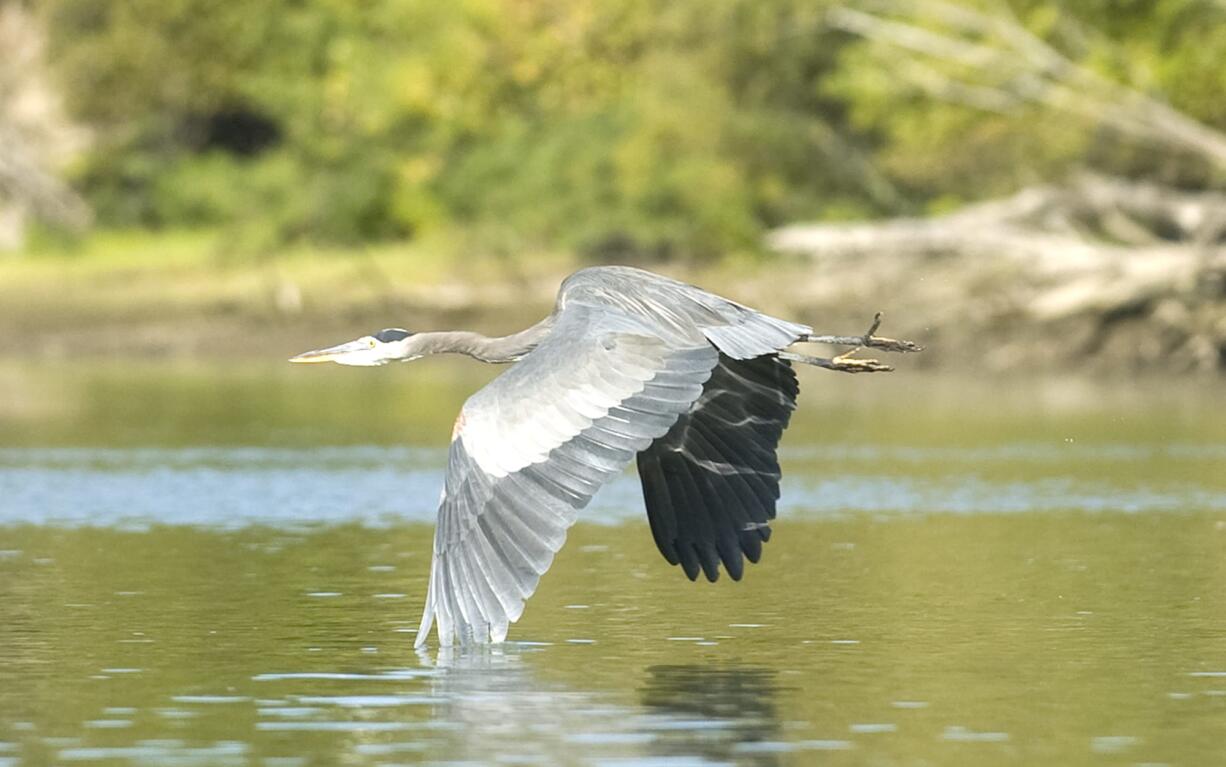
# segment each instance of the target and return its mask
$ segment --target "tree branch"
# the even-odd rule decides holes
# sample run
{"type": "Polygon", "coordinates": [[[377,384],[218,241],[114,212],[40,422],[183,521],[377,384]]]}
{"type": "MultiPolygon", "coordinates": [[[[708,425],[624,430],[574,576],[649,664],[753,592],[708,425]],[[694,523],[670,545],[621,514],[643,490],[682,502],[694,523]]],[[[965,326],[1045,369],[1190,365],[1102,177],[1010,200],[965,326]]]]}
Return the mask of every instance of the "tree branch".
{"type": "Polygon", "coordinates": [[[975,204],[950,214],[928,218],[904,218],[879,222],[794,225],[775,230],[768,237],[769,246],[777,250],[808,255],[823,260],[883,252],[897,256],[939,254],[975,254],[1005,259],[1029,265],[1047,265],[1065,272],[1107,265],[1121,260],[1121,245],[1159,248],[1181,261],[1177,254],[1186,249],[1188,258],[1196,259],[1200,249],[1217,247],[1226,240],[1226,194],[1215,192],[1182,192],[1152,184],[1142,184],[1086,174],[1065,187],[1045,186],[1026,189],[1010,197],[975,204]]]}
{"type": "Polygon", "coordinates": [[[1220,168],[1226,168],[1226,134],[1196,120],[1160,100],[1107,77],[1068,57],[1025,27],[1004,2],[997,13],[988,13],[938,0],[859,0],[860,9],[837,5],[828,12],[827,24],[874,42],[910,53],[911,61],[895,68],[915,85],[939,98],[997,112],[1009,107],[1011,99],[1073,114],[1142,140],[1201,155],[1220,168]],[[944,63],[953,73],[939,72],[923,62],[944,63]],[[923,68],[911,73],[917,63],[923,68]]]}

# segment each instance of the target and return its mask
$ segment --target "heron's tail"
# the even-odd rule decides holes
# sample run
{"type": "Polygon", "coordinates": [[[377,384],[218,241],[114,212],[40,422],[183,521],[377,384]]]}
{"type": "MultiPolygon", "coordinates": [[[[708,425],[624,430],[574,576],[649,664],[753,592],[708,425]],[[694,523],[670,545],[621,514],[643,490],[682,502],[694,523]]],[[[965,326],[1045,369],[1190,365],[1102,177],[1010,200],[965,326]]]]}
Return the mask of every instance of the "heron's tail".
{"type": "Polygon", "coordinates": [[[728,302],[739,311],[724,324],[704,327],[703,332],[709,341],[725,354],[734,359],[749,359],[773,353],[783,349],[812,332],[811,327],[777,318],[728,302]]]}

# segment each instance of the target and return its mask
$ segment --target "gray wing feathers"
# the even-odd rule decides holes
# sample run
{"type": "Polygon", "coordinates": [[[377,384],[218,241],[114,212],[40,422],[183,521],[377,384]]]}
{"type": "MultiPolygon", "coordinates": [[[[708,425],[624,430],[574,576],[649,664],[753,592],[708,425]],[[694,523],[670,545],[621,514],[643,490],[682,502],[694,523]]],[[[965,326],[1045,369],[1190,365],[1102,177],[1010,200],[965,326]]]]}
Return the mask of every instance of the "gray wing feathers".
{"type": "MultiPolygon", "coordinates": [[[[546,433],[551,443],[542,458],[497,476],[471,451],[468,420],[451,446],[444,497],[440,506],[427,601],[416,644],[423,644],[436,620],[441,643],[502,641],[564,541],[567,530],[601,485],[623,470],[637,454],[666,432],[702,393],[702,386],[719,359],[717,351],[708,344],[676,349],[661,339],[627,332],[633,324],[612,334],[601,330],[589,312],[577,311],[578,319],[560,317],[554,334],[517,365],[473,397],[463,410],[467,419],[480,421],[475,409],[493,407],[537,408],[551,425],[542,431],[521,428],[515,417],[502,424],[489,417],[475,433],[483,439],[530,439],[527,451],[540,450],[546,433]],[[551,373],[560,368],[580,379],[567,385],[551,373]]],[[[487,460],[499,470],[508,465],[518,447],[505,444],[487,451],[487,460]]]]}
{"type": "Polygon", "coordinates": [[[740,321],[733,324],[704,328],[704,334],[719,350],[733,359],[746,360],[773,353],[792,344],[801,336],[812,332],[808,326],[792,323],[746,309],[747,314],[738,318],[740,321]]]}
{"type": "MultiPolygon", "coordinates": [[[[423,644],[436,620],[441,642],[502,640],[563,543],[568,528],[599,487],[624,469],[637,454],[665,435],[701,395],[721,352],[735,361],[773,354],[811,331],[808,327],[774,318],[692,286],[630,267],[598,267],[577,272],[562,283],[551,334],[534,350],[465,403],[451,449],[445,491],[440,506],[427,600],[416,644],[423,644]]],[[[702,551],[700,564],[711,574],[710,551],[738,570],[742,551],[753,560],[766,533],[744,528],[772,516],[778,476],[770,471],[777,434],[761,451],[765,466],[736,466],[740,481],[721,485],[709,471],[690,472],[696,467],[729,464],[731,448],[718,443],[732,439],[709,421],[721,408],[714,407],[685,417],[707,442],[695,464],[695,443],[685,440],[660,445],[647,469],[659,478],[646,487],[654,528],[677,527],[688,545],[677,557],[694,577],[689,552],[702,551]],[[710,507],[716,516],[685,515],[677,503],[710,507]],[[684,443],[689,458],[669,457],[684,443]],[[728,531],[734,526],[743,540],[736,546],[728,531]]],[[[772,414],[776,422],[787,424],[784,414],[772,414]]],[[[758,456],[738,455],[753,464],[758,456]]]]}
{"type": "Polygon", "coordinates": [[[707,340],[732,359],[748,359],[773,353],[791,344],[813,330],[808,326],[775,318],[697,287],[642,270],[623,266],[604,266],[580,270],[564,281],[559,302],[581,302],[614,307],[626,314],[644,318],[658,334],[689,340],[707,340]]]}

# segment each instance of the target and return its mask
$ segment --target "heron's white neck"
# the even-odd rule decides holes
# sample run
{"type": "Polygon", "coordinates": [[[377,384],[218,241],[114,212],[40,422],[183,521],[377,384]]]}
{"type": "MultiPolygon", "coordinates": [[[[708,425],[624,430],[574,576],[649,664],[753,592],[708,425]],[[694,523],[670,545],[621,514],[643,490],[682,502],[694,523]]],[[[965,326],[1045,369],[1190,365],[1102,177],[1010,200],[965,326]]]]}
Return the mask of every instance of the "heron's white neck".
{"type": "Polygon", "coordinates": [[[501,337],[489,337],[470,331],[453,331],[419,332],[404,340],[404,359],[410,359],[433,354],[450,353],[459,353],[487,363],[508,363],[517,361],[535,348],[551,331],[553,320],[552,316],[520,332],[501,337]]]}

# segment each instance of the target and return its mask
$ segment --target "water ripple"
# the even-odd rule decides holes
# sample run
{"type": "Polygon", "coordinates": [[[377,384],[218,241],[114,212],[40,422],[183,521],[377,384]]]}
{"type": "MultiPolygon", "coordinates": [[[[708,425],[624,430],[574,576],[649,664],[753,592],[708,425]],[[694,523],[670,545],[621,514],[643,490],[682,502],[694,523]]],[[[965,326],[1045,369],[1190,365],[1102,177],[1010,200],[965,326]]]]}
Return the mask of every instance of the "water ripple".
{"type": "MultiPolygon", "coordinates": [[[[0,449],[0,525],[28,524],[141,528],[156,524],[236,528],[252,525],[294,526],[356,522],[373,526],[434,520],[445,461],[443,449],[359,446],[309,449],[225,447],[105,449],[79,448],[0,449]]],[[[1058,510],[1143,512],[1187,510],[1226,511],[1226,493],[1219,484],[1195,481],[1196,471],[1173,471],[1170,478],[1127,484],[1100,477],[1096,467],[1107,461],[1125,467],[1160,457],[1178,468],[1226,457],[1226,446],[1185,444],[1159,446],[1014,444],[982,448],[867,446],[842,444],[784,450],[785,472],[780,512],[797,517],[850,514],[1005,513],[1058,510]],[[991,478],[1005,461],[1026,471],[1009,471],[1009,480],[991,478]],[[919,463],[935,463],[933,471],[916,472],[919,463]]],[[[615,523],[642,516],[639,482],[629,471],[601,491],[583,516],[588,522],[615,523]]]]}

